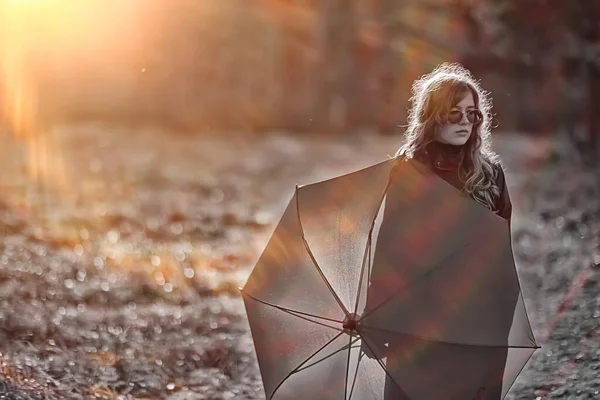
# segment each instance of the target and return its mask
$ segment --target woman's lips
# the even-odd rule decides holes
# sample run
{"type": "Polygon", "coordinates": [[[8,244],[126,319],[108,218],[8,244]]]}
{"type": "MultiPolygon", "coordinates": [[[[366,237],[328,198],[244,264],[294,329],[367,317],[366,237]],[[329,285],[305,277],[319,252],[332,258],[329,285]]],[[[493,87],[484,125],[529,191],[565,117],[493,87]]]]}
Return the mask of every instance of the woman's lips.
{"type": "Polygon", "coordinates": [[[466,130],[460,130],[456,132],[457,134],[462,135],[468,134],[468,131],[466,130]]]}

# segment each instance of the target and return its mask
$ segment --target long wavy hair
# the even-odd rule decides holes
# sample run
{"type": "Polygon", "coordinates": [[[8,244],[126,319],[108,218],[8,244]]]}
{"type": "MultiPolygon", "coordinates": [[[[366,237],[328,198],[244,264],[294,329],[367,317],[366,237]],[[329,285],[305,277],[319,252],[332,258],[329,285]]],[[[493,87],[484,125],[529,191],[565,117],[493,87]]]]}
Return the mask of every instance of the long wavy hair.
{"type": "Polygon", "coordinates": [[[464,184],[464,190],[476,201],[491,210],[494,210],[494,200],[498,198],[500,191],[495,182],[493,165],[501,163],[498,156],[491,148],[491,140],[492,102],[488,94],[468,70],[458,63],[444,63],[437,67],[430,73],[414,81],[412,88],[411,107],[409,111],[404,143],[395,154],[397,158],[413,158],[416,152],[424,151],[427,145],[435,140],[438,130],[444,123],[444,116],[455,106],[460,102],[469,91],[473,94],[475,105],[483,114],[482,122],[473,125],[470,137],[462,147],[458,171],[459,177],[464,184]]]}

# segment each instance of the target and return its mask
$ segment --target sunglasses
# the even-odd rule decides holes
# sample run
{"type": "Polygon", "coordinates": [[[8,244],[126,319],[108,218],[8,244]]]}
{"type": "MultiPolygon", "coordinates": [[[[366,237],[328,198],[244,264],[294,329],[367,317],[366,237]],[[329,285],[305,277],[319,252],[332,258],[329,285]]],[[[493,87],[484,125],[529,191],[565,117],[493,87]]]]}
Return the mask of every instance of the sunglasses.
{"type": "Polygon", "coordinates": [[[458,110],[453,110],[446,114],[442,116],[442,123],[448,122],[454,124],[458,124],[462,119],[465,113],[467,117],[467,120],[471,123],[476,124],[481,122],[483,118],[481,111],[475,109],[469,110],[463,113],[462,111],[458,110]]]}

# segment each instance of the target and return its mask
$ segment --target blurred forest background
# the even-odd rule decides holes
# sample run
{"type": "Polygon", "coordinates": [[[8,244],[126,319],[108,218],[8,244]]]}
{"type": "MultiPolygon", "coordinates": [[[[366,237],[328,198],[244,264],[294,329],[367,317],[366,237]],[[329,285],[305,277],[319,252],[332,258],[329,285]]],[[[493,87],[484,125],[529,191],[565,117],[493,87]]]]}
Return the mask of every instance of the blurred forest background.
{"type": "Polygon", "coordinates": [[[238,288],[245,282],[296,185],[326,179],[380,161],[399,147],[412,81],[442,62],[461,61],[493,96],[498,127],[494,132],[494,148],[503,159],[514,206],[512,228],[515,256],[536,338],[545,348],[534,357],[508,399],[598,397],[600,361],[600,239],[600,133],[600,0],[0,0],[0,333],[0,397],[27,399],[265,399],[252,341],[238,288]]]}
{"type": "Polygon", "coordinates": [[[459,61],[471,69],[493,95],[500,129],[544,133],[564,129],[581,151],[597,154],[599,103],[590,100],[600,96],[599,2],[591,0],[242,0],[138,0],[116,1],[88,0],[2,0],[0,12],[0,99],[4,98],[4,121],[25,136],[33,121],[43,126],[75,120],[116,120],[130,124],[159,123],[179,131],[197,132],[221,130],[263,131],[281,129],[297,131],[342,132],[368,127],[384,133],[397,132],[397,126],[405,123],[411,81],[443,61],[459,61]]]}

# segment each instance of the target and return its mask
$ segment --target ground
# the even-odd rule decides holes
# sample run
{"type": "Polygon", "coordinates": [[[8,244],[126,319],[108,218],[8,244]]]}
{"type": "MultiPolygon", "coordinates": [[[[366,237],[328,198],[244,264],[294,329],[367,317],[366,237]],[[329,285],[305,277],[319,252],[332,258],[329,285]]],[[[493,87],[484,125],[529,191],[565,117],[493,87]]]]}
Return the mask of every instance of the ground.
{"type": "MultiPolygon", "coordinates": [[[[0,399],[79,399],[83,398],[148,399],[264,399],[264,394],[244,308],[237,288],[243,284],[266,243],[296,184],[308,183],[367,166],[394,153],[400,139],[367,133],[344,136],[294,135],[283,133],[182,135],[149,128],[135,130],[98,124],[85,124],[51,129],[34,143],[3,134],[2,197],[0,209],[0,399]]],[[[514,211],[512,226],[513,248],[527,309],[537,341],[541,345],[509,392],[508,399],[600,398],[600,354],[600,250],[598,246],[600,211],[596,174],[582,166],[563,141],[504,133],[495,135],[494,146],[504,160],[514,211]]]]}

